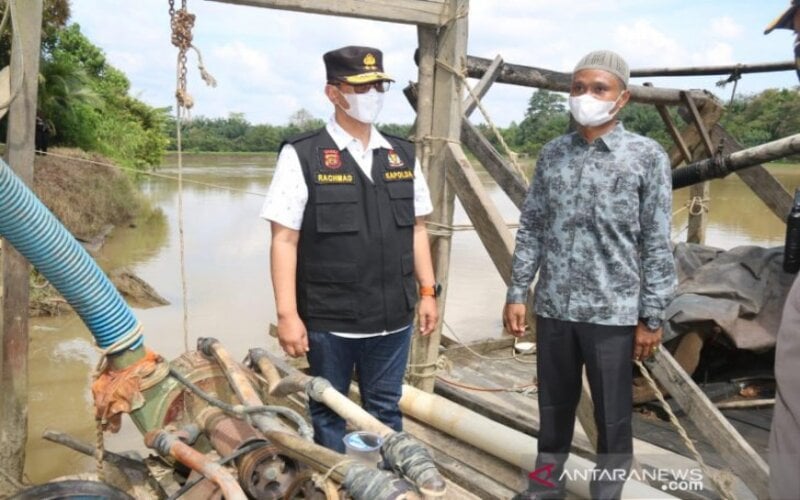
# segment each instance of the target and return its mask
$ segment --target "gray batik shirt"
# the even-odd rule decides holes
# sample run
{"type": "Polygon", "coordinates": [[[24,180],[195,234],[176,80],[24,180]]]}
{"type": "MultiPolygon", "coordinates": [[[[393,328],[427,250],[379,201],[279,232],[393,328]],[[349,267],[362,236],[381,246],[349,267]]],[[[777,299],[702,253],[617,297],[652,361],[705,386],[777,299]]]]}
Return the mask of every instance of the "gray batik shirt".
{"type": "Polygon", "coordinates": [[[523,204],[512,265],[512,276],[506,303],[525,303],[529,287],[538,271],[539,275],[534,294],[534,307],[538,315],[562,320],[609,325],[635,325],[639,317],[663,317],[677,282],[670,239],[671,201],[671,176],[669,159],[661,146],[652,140],[627,131],[619,122],[611,131],[589,144],[577,133],[564,135],[546,144],[541,151],[530,189],[523,204]]]}

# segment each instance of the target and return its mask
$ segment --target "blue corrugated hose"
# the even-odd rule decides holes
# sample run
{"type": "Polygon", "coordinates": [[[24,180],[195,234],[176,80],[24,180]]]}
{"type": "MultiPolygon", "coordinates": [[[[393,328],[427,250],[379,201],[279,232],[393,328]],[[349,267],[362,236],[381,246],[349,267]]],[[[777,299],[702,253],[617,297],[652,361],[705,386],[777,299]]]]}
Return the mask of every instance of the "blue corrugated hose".
{"type": "MultiPolygon", "coordinates": [[[[25,184],[18,178],[7,164],[0,159],[0,234],[26,258],[62,295],[75,310],[87,326],[101,349],[106,349],[139,327],[138,321],[111,282],[85,250],[25,184]]],[[[141,337],[129,349],[139,348],[143,341],[141,337]]]]}

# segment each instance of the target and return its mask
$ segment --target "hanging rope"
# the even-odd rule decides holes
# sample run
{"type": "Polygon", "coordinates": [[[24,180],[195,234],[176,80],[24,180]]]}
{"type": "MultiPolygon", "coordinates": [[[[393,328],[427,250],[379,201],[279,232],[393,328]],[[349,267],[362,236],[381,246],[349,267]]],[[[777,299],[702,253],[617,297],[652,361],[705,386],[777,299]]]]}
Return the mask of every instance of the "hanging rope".
{"type": "Polygon", "coordinates": [[[186,73],[187,51],[192,48],[198,56],[198,66],[203,80],[210,86],[216,87],[216,80],[205,69],[200,51],[192,43],[193,36],[192,31],[196,16],[187,11],[187,0],[182,0],[180,10],[175,10],[174,0],[169,0],[169,11],[172,31],[171,42],[179,49],[177,59],[176,118],[176,143],[178,155],[178,221],[179,243],[180,269],[182,293],[183,325],[184,349],[189,352],[188,299],[188,295],[185,265],[185,244],[182,187],[183,178],[182,173],[182,139],[181,132],[184,110],[189,118],[189,111],[195,103],[187,90],[186,73]]]}
{"type": "Polygon", "coordinates": [[[649,371],[642,362],[638,360],[634,360],[635,363],[658,399],[662,407],[667,414],[670,422],[676,430],[685,446],[687,447],[703,472],[709,479],[723,498],[733,500],[735,497],[730,489],[732,481],[728,474],[722,472],[718,473],[712,471],[704,461],[701,455],[690,438],[685,428],[681,425],[649,371]]]}
{"type": "Polygon", "coordinates": [[[731,95],[729,105],[730,106],[733,104],[735,97],[737,89],[738,83],[742,76],[741,69],[741,65],[737,65],[734,69],[730,76],[726,79],[716,82],[716,86],[721,87],[725,87],[728,83],[733,82],[734,84],[731,95]]]}
{"type": "Polygon", "coordinates": [[[467,80],[466,74],[466,70],[462,71],[437,58],[436,63],[461,80],[461,81],[474,101],[502,148],[515,170],[526,187],[529,185],[527,178],[523,169],[518,163],[516,159],[516,154],[509,148],[502,135],[496,127],[489,114],[481,102],[480,98],[474,93],[467,80]]]}
{"type": "Polygon", "coordinates": [[[688,211],[690,216],[698,216],[703,214],[709,212],[708,202],[710,202],[710,199],[698,196],[694,196],[687,204],[688,211]]]}

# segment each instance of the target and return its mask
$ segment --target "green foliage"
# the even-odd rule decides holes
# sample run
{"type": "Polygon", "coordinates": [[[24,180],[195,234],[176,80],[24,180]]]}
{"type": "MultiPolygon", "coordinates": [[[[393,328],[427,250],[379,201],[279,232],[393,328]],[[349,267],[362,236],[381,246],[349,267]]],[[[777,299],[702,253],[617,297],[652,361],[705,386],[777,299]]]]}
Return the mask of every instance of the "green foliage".
{"type": "Polygon", "coordinates": [[[51,127],[52,144],[78,147],[85,150],[97,151],[127,166],[142,168],[159,164],[167,141],[164,131],[168,109],[151,107],[129,95],[130,83],[126,76],[107,62],[104,53],[82,34],[78,24],[55,30],[43,54],[40,73],[39,113],[51,127]]]}
{"type": "MultiPolygon", "coordinates": [[[[307,110],[301,109],[291,115],[288,125],[280,126],[266,124],[252,125],[239,113],[232,113],[226,118],[211,118],[197,117],[182,127],[182,146],[186,151],[236,152],[241,151],[276,152],[283,140],[296,134],[324,126],[324,121],[313,117],[307,110]]],[[[768,90],[758,95],[740,98],[727,111],[722,124],[746,146],[756,145],[795,133],[800,129],[800,94],[795,90],[768,90]]],[[[545,143],[567,132],[570,122],[567,100],[563,95],[545,90],[537,90],[531,95],[523,120],[519,123],[513,122],[499,131],[504,140],[513,151],[535,158],[545,143]]],[[[626,129],[654,139],[668,150],[674,145],[660,115],[654,106],[630,102],[621,112],[619,117],[626,129]]],[[[378,126],[381,131],[402,137],[411,136],[412,124],[387,123],[378,126]]],[[[480,124],[476,127],[499,151],[503,150],[494,132],[487,124],[480,124]]],[[[678,127],[686,127],[678,114],[677,107],[669,107],[670,117],[678,127]]],[[[175,125],[172,119],[168,124],[171,148],[175,148],[175,125]]]]}
{"type": "Polygon", "coordinates": [[[768,89],[757,95],[750,95],[737,98],[728,108],[721,122],[722,126],[729,132],[745,147],[749,147],[775,140],[797,133],[800,129],[800,92],[796,89],[768,89]]]}
{"type": "MultiPolygon", "coordinates": [[[[512,122],[509,127],[502,131],[503,138],[512,150],[521,153],[526,153],[533,156],[537,155],[544,144],[556,137],[565,133],[569,124],[569,116],[566,105],[566,99],[560,94],[544,90],[535,90],[529,100],[524,119],[518,124],[512,122]]],[[[489,136],[491,142],[496,143],[493,132],[489,136]]]]}
{"type": "Polygon", "coordinates": [[[407,139],[412,135],[412,124],[403,124],[389,123],[387,124],[381,124],[377,127],[381,132],[407,139]]]}
{"type": "MultiPolygon", "coordinates": [[[[275,126],[267,124],[253,125],[246,120],[243,113],[230,113],[227,118],[219,118],[195,117],[181,126],[181,144],[183,150],[197,152],[276,152],[283,141],[295,135],[324,127],[325,121],[314,117],[304,108],[294,113],[290,118],[289,124],[285,126],[275,126]]],[[[169,137],[169,149],[173,150],[177,148],[175,119],[169,118],[167,125],[167,133],[169,137]]]]}
{"type": "MultiPolygon", "coordinates": [[[[657,141],[667,150],[672,147],[673,142],[661,117],[655,107],[651,105],[629,102],[620,112],[619,117],[626,129],[657,141]]],[[[674,123],[680,123],[676,109],[671,109],[671,117],[674,123]]]]}

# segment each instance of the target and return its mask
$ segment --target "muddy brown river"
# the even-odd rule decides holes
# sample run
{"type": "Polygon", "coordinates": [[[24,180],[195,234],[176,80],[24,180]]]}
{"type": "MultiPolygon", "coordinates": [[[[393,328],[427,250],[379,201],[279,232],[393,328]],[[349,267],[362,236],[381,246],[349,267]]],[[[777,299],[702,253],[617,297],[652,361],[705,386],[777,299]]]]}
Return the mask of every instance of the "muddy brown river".
{"type": "MultiPolygon", "coordinates": [[[[188,309],[189,347],[193,348],[197,337],[213,336],[222,341],[235,357],[242,358],[251,346],[277,347],[266,333],[269,323],[276,321],[268,265],[269,226],[257,217],[272,174],[274,155],[184,155],[183,179],[204,184],[185,182],[183,191],[188,309]]],[[[63,431],[88,442],[94,441],[90,377],[98,358],[88,331],[76,316],[63,317],[37,320],[31,322],[29,434],[26,470],[29,480],[37,483],[62,475],[94,470],[92,459],[40,439],[44,429],[63,431]]],[[[175,180],[149,176],[138,182],[141,191],[165,216],[138,222],[137,228],[117,228],[97,258],[104,270],[127,265],[172,303],[168,306],[134,311],[144,326],[146,344],[170,360],[184,351],[177,208],[178,190],[175,180]]],[[[449,293],[446,308],[446,335],[466,340],[501,336],[500,312],[504,299],[505,288],[475,233],[470,231],[454,232],[449,293]]],[[[748,244],[777,247],[783,243],[785,225],[767,210],[737,177],[712,182],[708,244],[725,248],[748,244]]],[[[107,439],[107,447],[114,451],[142,448],[140,435],[128,420],[120,433],[107,439]]],[[[481,174],[483,181],[508,223],[517,223],[518,212],[487,175],[481,174]]],[[[800,185],[800,165],[771,168],[789,191],[800,185]]],[[[673,235],[685,240],[686,210],[675,217],[673,235]]],[[[169,156],[159,174],[177,175],[174,156],[169,156]]],[[[687,203],[687,189],[675,193],[675,210],[687,203]]],[[[454,219],[458,225],[469,221],[459,206],[454,219]]]]}

